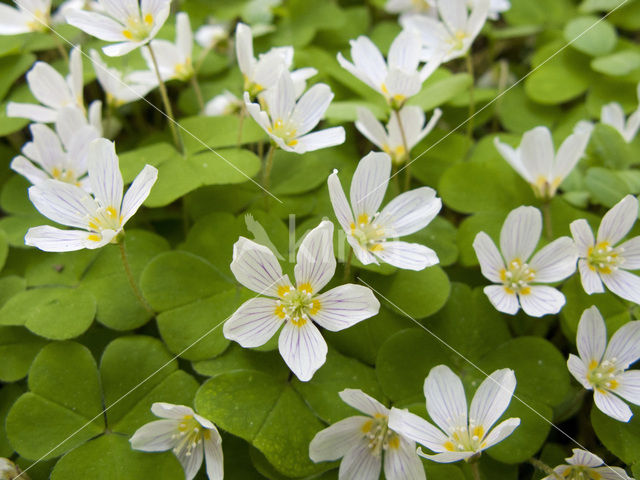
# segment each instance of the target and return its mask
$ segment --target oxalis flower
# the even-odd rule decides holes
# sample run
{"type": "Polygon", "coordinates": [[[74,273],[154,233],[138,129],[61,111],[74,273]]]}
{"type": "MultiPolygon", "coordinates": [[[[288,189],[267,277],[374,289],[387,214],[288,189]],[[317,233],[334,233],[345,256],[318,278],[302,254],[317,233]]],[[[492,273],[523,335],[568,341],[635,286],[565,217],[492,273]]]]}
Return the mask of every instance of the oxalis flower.
{"type": "MultiPolygon", "coordinates": [[[[624,110],[620,104],[615,102],[613,102],[603,106],[601,110],[601,122],[614,128],[620,133],[627,143],[631,143],[636,136],[640,127],[640,106],[627,119],[625,116],[624,110]]],[[[640,83],[637,88],[637,95],[640,103],[640,83]]]]}
{"type": "Polygon", "coordinates": [[[122,0],[118,1],[108,0],[98,0],[106,15],[99,13],[80,10],[72,10],[65,14],[68,23],[99,39],[109,42],[119,42],[102,48],[107,56],[122,56],[147,43],[154,38],[169,16],[171,0],[139,0],[122,0]]]}
{"type": "Polygon", "coordinates": [[[516,386],[516,379],[513,370],[507,369],[497,370],[484,380],[478,388],[468,409],[464,388],[460,378],[445,365],[432,368],[424,384],[427,412],[438,428],[420,417],[405,410],[392,408],[389,418],[389,428],[425,446],[436,454],[426,454],[419,448],[418,454],[433,461],[441,463],[450,463],[470,458],[500,442],[509,436],[520,424],[520,418],[508,418],[492,429],[497,420],[501,417],[509,405],[516,386]]]}
{"type": "Polygon", "coordinates": [[[337,57],[340,65],[356,77],[383,95],[391,107],[397,110],[401,108],[408,99],[419,92],[423,82],[435,71],[440,64],[440,57],[434,56],[419,70],[419,65],[422,51],[419,34],[413,31],[403,31],[392,42],[386,62],[380,51],[368,37],[362,36],[350,41],[352,62],[347,61],[339,52],[337,57]]]}
{"type": "Polygon", "coordinates": [[[516,149],[495,139],[494,143],[498,151],[522,178],[530,184],[536,196],[544,200],[550,200],[556,193],[558,188],[583,156],[589,141],[591,130],[583,128],[576,128],[573,134],[569,135],[559,148],[556,155],[551,133],[547,127],[537,127],[523,134],[520,146],[516,149]]]}
{"type": "Polygon", "coordinates": [[[338,145],[345,142],[345,132],[343,127],[335,127],[315,132],[309,133],[320,121],[328,107],[334,95],[326,84],[314,84],[296,103],[296,90],[291,76],[288,71],[283,71],[276,85],[265,92],[263,98],[266,105],[266,111],[257,103],[251,103],[249,92],[245,92],[244,99],[247,110],[257,123],[262,127],[277,146],[287,151],[301,154],[307,152],[338,145]]]}
{"type": "Polygon", "coordinates": [[[402,164],[408,160],[411,149],[432,131],[443,113],[439,108],[435,110],[429,122],[425,125],[425,115],[422,109],[416,106],[404,106],[397,114],[392,115],[386,128],[377,120],[371,111],[363,107],[357,107],[358,119],[355,124],[356,128],[368,139],[391,157],[394,164],[402,164]],[[405,148],[402,132],[398,119],[399,115],[404,129],[404,134],[407,144],[405,148]]]}
{"type": "Polygon", "coordinates": [[[570,372],[587,390],[593,390],[595,405],[605,414],[619,421],[628,422],[634,414],[624,400],[640,406],[640,370],[628,370],[629,366],[640,359],[640,321],[628,322],[615,332],[607,347],[607,335],[605,321],[597,308],[594,306],[584,311],[578,326],[577,341],[578,356],[570,354],[567,364],[570,372]]]}
{"type": "Polygon", "coordinates": [[[186,480],[192,480],[198,472],[204,456],[206,464],[206,472],[209,480],[223,480],[223,456],[221,436],[213,423],[196,413],[190,407],[159,402],[152,404],[151,410],[154,414],[163,419],[148,423],[137,430],[131,438],[130,442],[133,449],[149,452],[172,450],[184,469],[186,480]]]}
{"type": "Polygon", "coordinates": [[[123,181],[113,143],[105,139],[97,139],[90,144],[88,158],[88,180],[93,197],[79,186],[54,180],[46,180],[29,188],[29,197],[38,211],[51,220],[80,230],[63,230],[49,226],[40,226],[29,229],[25,237],[25,243],[45,251],[58,252],[99,248],[109,243],[116,243],[124,232],[123,228],[126,223],[135,213],[147,197],[157,178],[157,169],[147,164],[133,182],[123,199],[123,181]]]}
{"type": "Polygon", "coordinates": [[[337,265],[333,252],[333,223],[324,221],[304,238],[297,255],[297,263],[294,270],[296,286],[291,283],[287,275],[283,274],[275,255],[266,247],[242,237],[235,243],[231,269],[238,281],[246,287],[269,298],[254,298],[244,303],[223,326],[225,338],[236,341],[246,349],[263,345],[282,327],[279,339],[279,350],[286,364],[301,381],[308,381],[326,360],[327,345],[314,322],[331,331],[340,331],[378,313],[380,304],[369,288],[358,285],[350,284],[339,286],[321,294],[319,292],[333,277],[337,265]]]}
{"type": "Polygon", "coordinates": [[[6,4],[0,2],[0,35],[16,35],[31,32],[46,31],[50,21],[51,0],[20,0],[16,2],[17,8],[13,8],[6,4]]]}
{"type": "Polygon", "coordinates": [[[428,187],[423,187],[401,194],[389,203],[382,211],[378,211],[384,197],[391,173],[391,160],[388,154],[371,152],[361,160],[352,179],[350,194],[351,207],[348,203],[336,170],[328,178],[329,193],[336,217],[347,235],[347,239],[359,261],[365,265],[378,264],[378,260],[402,269],[419,270],[439,263],[437,255],[432,249],[420,244],[396,241],[395,238],[415,233],[429,224],[441,209],[442,203],[434,190],[428,187]]]}
{"type": "Polygon", "coordinates": [[[314,462],[333,461],[342,458],[339,470],[339,480],[355,479],[362,480],[378,480],[383,462],[386,480],[425,480],[424,466],[416,453],[415,443],[403,435],[390,429],[388,423],[390,410],[375,399],[358,389],[346,389],[339,393],[343,401],[366,415],[353,416],[341,420],[316,434],[309,446],[309,456],[314,462]]]}
{"type": "MultiPolygon", "coordinates": [[[[567,465],[561,465],[554,468],[554,472],[563,479],[574,480],[635,480],[631,477],[629,477],[623,469],[619,467],[611,467],[604,465],[604,461],[599,457],[587,451],[580,449],[573,449],[573,456],[566,458],[567,465]]],[[[542,480],[556,480],[556,477],[550,475],[543,478],[542,480]]]]}
{"type": "Polygon", "coordinates": [[[9,167],[26,178],[34,185],[39,184],[48,179],[54,179],[81,186],[85,189],[90,189],[85,177],[87,170],[87,158],[90,143],[101,136],[93,126],[88,124],[82,113],[77,108],[67,107],[61,110],[56,121],[56,132],[44,124],[31,124],[32,141],[25,144],[22,150],[23,156],[18,156],[13,159],[9,167]]]}
{"type": "Polygon", "coordinates": [[[483,275],[488,279],[499,284],[485,287],[484,292],[497,310],[512,315],[516,314],[521,307],[527,315],[535,317],[558,313],[565,304],[565,296],[555,288],[537,284],[558,282],[572,275],[576,271],[577,252],[574,242],[568,237],[562,237],[545,246],[531,258],[540,238],[542,230],[542,217],[539,210],[533,207],[522,206],[510,212],[503,225],[500,236],[500,252],[490,237],[484,232],[477,233],[473,244],[483,275]]]}
{"type": "Polygon", "coordinates": [[[595,238],[587,221],[583,219],[572,222],[570,226],[573,237],[577,246],[580,259],[578,263],[583,288],[587,294],[600,293],[605,291],[603,284],[613,293],[627,300],[640,304],[640,278],[628,271],[640,268],[640,236],[635,237],[621,244],[617,245],[630,231],[638,217],[638,199],[632,195],[628,195],[604,215],[595,238]]]}

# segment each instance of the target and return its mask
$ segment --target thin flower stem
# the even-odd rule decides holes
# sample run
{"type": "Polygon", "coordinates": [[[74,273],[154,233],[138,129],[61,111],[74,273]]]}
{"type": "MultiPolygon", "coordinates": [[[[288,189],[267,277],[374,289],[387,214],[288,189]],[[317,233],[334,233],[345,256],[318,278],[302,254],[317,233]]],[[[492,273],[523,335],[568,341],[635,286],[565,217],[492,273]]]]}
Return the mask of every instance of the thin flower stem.
{"type": "MultiPolygon", "coordinates": [[[[393,113],[395,114],[398,124],[401,135],[402,140],[406,158],[410,160],[410,154],[403,124],[399,110],[395,109],[394,108],[393,113]]],[[[406,191],[410,188],[411,180],[411,175],[410,170],[411,162],[407,162],[407,163],[404,169],[405,170],[405,174],[404,191],[406,191]]]]}
{"type": "Polygon", "coordinates": [[[242,143],[242,137],[244,121],[246,114],[246,108],[244,104],[245,103],[243,103],[240,109],[239,119],[238,130],[237,143],[237,147],[240,147],[242,143]]]}
{"type": "Polygon", "coordinates": [[[479,462],[477,461],[472,461],[474,462],[470,462],[470,466],[474,480],[481,480],[481,477],[479,469],[479,462]]]}
{"type": "Polygon", "coordinates": [[[169,123],[174,143],[177,149],[182,153],[184,152],[183,144],[175,123],[175,118],[166,87],[160,73],[156,57],[150,43],[146,45],[150,54],[157,78],[162,99],[165,107],[165,111],[169,119],[169,123]]]}
{"type": "Polygon", "coordinates": [[[557,480],[563,480],[562,477],[546,464],[538,459],[532,457],[527,461],[537,469],[543,472],[557,480]]]}
{"type": "Polygon", "coordinates": [[[467,136],[469,140],[473,140],[474,121],[474,117],[476,112],[475,103],[475,79],[473,59],[470,51],[466,56],[466,61],[467,71],[471,77],[472,81],[469,92],[469,107],[467,127],[467,136]]]}
{"type": "Polygon", "coordinates": [[[69,55],[65,49],[59,37],[54,33],[53,32],[53,30],[49,30],[54,34],[52,36],[56,45],[56,47],[62,58],[63,58],[67,65],[70,63],[69,55]]]}
{"type": "Polygon", "coordinates": [[[209,46],[202,51],[198,59],[197,63],[195,67],[195,73],[197,74],[200,70],[201,69],[206,58],[213,48],[213,47],[209,46]]]}
{"type": "Polygon", "coordinates": [[[548,240],[552,240],[553,238],[552,219],[551,214],[550,201],[545,201],[542,206],[543,215],[545,228],[545,233],[548,240]]]}
{"type": "Polygon", "coordinates": [[[353,248],[349,246],[349,253],[345,264],[344,273],[344,281],[346,282],[351,280],[351,265],[353,257],[353,248]]]}
{"type": "Polygon", "coordinates": [[[200,113],[204,113],[205,106],[203,97],[202,93],[197,77],[197,73],[195,73],[191,76],[190,80],[195,92],[199,108],[200,113]]]}
{"type": "Polygon", "coordinates": [[[125,247],[124,240],[121,240],[118,244],[120,250],[121,256],[122,261],[125,272],[131,287],[135,295],[140,303],[147,311],[153,315],[155,313],[151,307],[144,298],[137,285],[133,276],[128,260],[125,247]]]}
{"type": "Polygon", "coordinates": [[[265,207],[268,212],[269,209],[269,196],[267,193],[269,189],[270,181],[270,176],[273,165],[273,162],[276,149],[276,145],[272,143],[267,154],[264,165],[262,185],[265,193],[264,198],[265,203],[265,207]]]}

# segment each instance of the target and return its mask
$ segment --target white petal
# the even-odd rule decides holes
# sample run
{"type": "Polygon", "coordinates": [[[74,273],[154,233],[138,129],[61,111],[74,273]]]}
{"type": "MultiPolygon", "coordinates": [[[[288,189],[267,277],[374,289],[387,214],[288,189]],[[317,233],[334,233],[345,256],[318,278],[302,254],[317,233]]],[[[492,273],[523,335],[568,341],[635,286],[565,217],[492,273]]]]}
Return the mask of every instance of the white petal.
{"type": "Polygon", "coordinates": [[[633,270],[640,269],[640,236],[637,236],[623,243],[616,248],[620,252],[620,256],[624,258],[623,268],[627,270],[633,270]]]}
{"type": "Polygon", "coordinates": [[[605,290],[599,275],[588,263],[585,259],[580,259],[578,262],[578,268],[580,272],[580,276],[582,285],[586,293],[590,295],[594,293],[603,293],[605,290]]]}
{"type": "Polygon", "coordinates": [[[583,157],[590,138],[590,132],[586,131],[572,134],[565,140],[558,150],[551,180],[559,185],[569,174],[574,168],[578,162],[583,157]]]}
{"type": "Polygon", "coordinates": [[[278,297],[278,291],[279,287],[291,286],[288,277],[282,273],[281,267],[272,251],[267,247],[242,237],[234,245],[233,260],[230,267],[236,278],[241,284],[257,293],[274,297],[278,297]]]}
{"type": "Polygon", "coordinates": [[[333,223],[329,221],[324,221],[305,236],[297,253],[297,262],[294,270],[297,286],[302,287],[300,286],[307,283],[310,288],[309,293],[315,295],[329,282],[335,273],[336,265],[336,260],[333,251],[333,223]]]}
{"type": "Polygon", "coordinates": [[[368,215],[369,219],[376,213],[384,197],[387,187],[391,170],[391,159],[387,154],[383,153],[371,152],[361,159],[355,172],[352,181],[350,193],[351,205],[358,223],[360,215],[368,215]]]}
{"type": "Polygon", "coordinates": [[[152,405],[151,410],[153,414],[161,418],[176,420],[182,420],[186,416],[194,416],[194,411],[190,407],[182,405],[173,404],[165,402],[154,402],[152,405]]]}
{"type": "Polygon", "coordinates": [[[415,31],[403,30],[393,41],[390,47],[387,62],[390,68],[397,68],[409,72],[416,71],[420,62],[422,47],[419,34],[415,31]]]}
{"type": "Polygon", "coordinates": [[[86,248],[97,248],[107,243],[97,242],[89,240],[89,233],[85,231],[75,230],[63,230],[48,226],[33,227],[29,229],[25,237],[25,245],[33,246],[41,250],[49,252],[61,252],[74,251],[86,248]]]}
{"type": "Polygon", "coordinates": [[[387,65],[380,51],[370,39],[364,36],[360,36],[355,40],[350,40],[351,48],[351,55],[356,69],[359,73],[359,78],[364,78],[368,79],[367,83],[373,86],[375,89],[379,90],[383,82],[386,75],[387,65]]]}
{"type": "Polygon", "coordinates": [[[494,140],[494,145],[500,154],[523,179],[530,183],[534,183],[533,177],[524,164],[523,164],[520,151],[513,148],[508,144],[500,142],[498,136],[494,140]]]}
{"type": "Polygon", "coordinates": [[[142,171],[136,177],[129,188],[123,199],[121,213],[123,217],[122,222],[123,225],[134,215],[148,196],[157,179],[158,171],[155,167],[146,164],[142,171]]]}
{"type": "Polygon", "coordinates": [[[627,422],[632,418],[633,414],[629,406],[621,399],[612,393],[602,390],[596,389],[594,392],[594,397],[595,405],[605,414],[621,422],[627,422]]]}
{"type": "Polygon", "coordinates": [[[414,442],[407,440],[401,436],[398,437],[399,446],[392,445],[385,451],[384,468],[385,476],[387,480],[426,480],[425,471],[422,462],[416,452],[416,447],[414,442]]]}
{"type": "Polygon", "coordinates": [[[611,126],[619,132],[623,134],[625,127],[625,116],[624,111],[621,105],[615,102],[613,102],[602,106],[601,113],[601,123],[611,126]]]}
{"type": "Polygon", "coordinates": [[[10,165],[11,169],[28,179],[34,185],[50,178],[45,172],[37,167],[23,156],[17,156],[12,161],[10,165]]]}
{"type": "Polygon", "coordinates": [[[79,10],[71,10],[65,14],[68,23],[84,31],[89,34],[98,38],[109,42],[118,41],[125,41],[126,39],[123,33],[125,27],[112,19],[104,15],[96,13],[79,10]]]}
{"type": "Polygon", "coordinates": [[[527,294],[519,293],[518,296],[522,309],[528,316],[539,317],[549,314],[557,314],[562,308],[566,302],[564,295],[556,289],[548,286],[532,286],[527,294]]]}
{"type": "Polygon", "coordinates": [[[287,122],[295,106],[295,89],[289,72],[283,72],[274,88],[270,89],[265,92],[264,98],[267,104],[270,117],[276,122],[279,120],[287,122]]]}
{"type": "Polygon", "coordinates": [[[516,314],[520,308],[517,295],[513,292],[509,292],[504,286],[493,285],[484,287],[483,292],[486,294],[490,301],[498,311],[512,315],[516,314]]]}
{"type": "Polygon", "coordinates": [[[451,436],[456,429],[461,426],[467,427],[467,404],[464,389],[460,378],[448,367],[444,365],[440,365],[431,369],[424,383],[424,391],[428,412],[433,421],[444,431],[451,436]]]}
{"type": "Polygon", "coordinates": [[[640,370],[631,370],[623,372],[620,376],[617,377],[619,384],[614,390],[615,393],[632,404],[640,405],[640,370]]]}
{"type": "Polygon", "coordinates": [[[293,148],[287,149],[300,154],[325,148],[336,146],[344,143],[345,139],[345,131],[343,127],[333,127],[330,128],[310,133],[297,138],[297,143],[293,148]]]}
{"type": "Polygon", "coordinates": [[[70,87],[76,103],[79,105],[84,105],[83,96],[83,88],[84,84],[83,77],[83,68],[82,53],[80,48],[76,46],[72,48],[69,56],[70,58],[69,67],[70,73],[68,80],[70,87]]]}
{"type": "Polygon", "coordinates": [[[176,435],[178,432],[178,422],[175,420],[158,420],[149,423],[139,428],[130,439],[131,447],[136,450],[150,452],[163,451],[171,449],[176,445],[176,435]]]}
{"type": "Polygon", "coordinates": [[[500,241],[500,245],[502,253],[507,263],[511,263],[513,260],[517,259],[524,263],[529,259],[537,245],[542,231],[542,217],[540,211],[533,207],[522,206],[510,212],[505,221],[501,230],[500,241]]]}
{"type": "Polygon", "coordinates": [[[379,263],[375,256],[366,249],[362,247],[354,237],[349,234],[346,238],[348,242],[352,248],[353,252],[358,260],[364,265],[374,264],[378,265],[379,263]]]}
{"type": "Polygon", "coordinates": [[[47,180],[37,185],[33,186],[29,188],[29,197],[32,202],[38,211],[48,218],[64,225],[85,229],[87,229],[90,218],[94,216],[97,209],[96,202],[81,188],[77,186],[53,180],[47,180]]]}
{"type": "Polygon", "coordinates": [[[185,474],[185,480],[192,480],[197,475],[202,463],[204,450],[202,445],[199,445],[191,450],[191,454],[186,456],[186,449],[180,450],[176,455],[182,466],[185,474]]]}
{"type": "Polygon", "coordinates": [[[626,369],[640,358],[640,321],[633,321],[627,323],[621,327],[614,333],[604,354],[604,359],[613,362],[621,369],[626,369]]]}
{"type": "Polygon", "coordinates": [[[310,380],[315,372],[325,363],[328,349],[325,341],[317,328],[310,320],[302,325],[298,326],[290,322],[286,322],[279,337],[279,350],[285,362],[300,381],[306,382],[310,380]]]}
{"type": "Polygon", "coordinates": [[[417,94],[420,90],[422,82],[420,74],[417,72],[408,73],[402,70],[395,68],[391,68],[385,80],[385,85],[391,97],[395,97],[397,95],[408,98],[417,94]]]}
{"type": "Polygon", "coordinates": [[[548,283],[560,281],[572,275],[576,270],[576,264],[578,257],[577,249],[573,240],[569,237],[562,237],[555,240],[536,253],[529,263],[529,265],[535,272],[535,282],[548,283]]]}
{"type": "Polygon", "coordinates": [[[450,439],[437,428],[422,418],[410,412],[393,407],[389,416],[389,428],[426,447],[435,452],[445,452],[444,444],[450,439]]]}
{"type": "Polygon", "coordinates": [[[594,469],[595,472],[600,475],[602,480],[634,480],[633,478],[629,477],[623,469],[619,467],[599,467],[594,469]]]}
{"type": "Polygon", "coordinates": [[[332,289],[315,297],[319,304],[319,310],[315,313],[310,314],[311,318],[317,323],[328,330],[333,331],[339,331],[350,327],[361,321],[371,317],[377,314],[381,305],[373,293],[370,289],[361,285],[347,284],[332,289]]]}
{"type": "Polygon", "coordinates": [[[337,219],[345,232],[350,232],[351,226],[354,222],[353,215],[340,181],[338,177],[338,171],[334,170],[332,174],[328,176],[328,187],[330,199],[337,219]]]}
{"type": "Polygon", "coordinates": [[[466,2],[462,1],[438,1],[437,4],[440,16],[451,32],[466,32],[468,12],[466,2]]]}
{"type": "Polygon", "coordinates": [[[618,243],[631,229],[638,217],[638,199],[632,195],[627,195],[604,215],[598,230],[597,239],[598,243],[603,242],[607,242],[612,246],[618,243]]]}
{"type": "MultiPolygon", "coordinates": [[[[290,75],[281,52],[273,49],[265,54],[260,55],[253,72],[253,78],[250,78],[255,84],[266,89],[277,88],[277,83],[282,75],[290,75]]],[[[291,90],[288,90],[287,94],[293,93],[294,100],[296,97],[296,91],[295,84],[291,77],[291,85],[286,87],[291,90]]],[[[288,110],[289,114],[292,111],[288,110]]]]}
{"type": "Polygon", "coordinates": [[[123,192],[123,181],[119,166],[119,161],[115,151],[115,143],[106,139],[100,138],[92,142],[89,147],[89,156],[88,165],[89,177],[92,191],[96,199],[103,208],[112,207],[119,213],[121,208],[123,192]]]}
{"type": "Polygon", "coordinates": [[[250,26],[240,22],[236,25],[235,39],[236,55],[239,67],[242,73],[251,79],[253,68],[253,64],[255,61],[253,51],[253,39],[250,26]]]}
{"type": "Polygon", "coordinates": [[[533,183],[537,183],[540,179],[552,181],[551,177],[553,170],[553,164],[555,157],[555,153],[551,133],[547,127],[537,127],[524,134],[519,148],[523,164],[530,174],[533,183]]]}
{"type": "Polygon", "coordinates": [[[584,450],[578,449],[573,449],[573,456],[565,460],[571,465],[592,467],[590,468],[601,466],[604,462],[601,458],[596,455],[584,450]]]}
{"type": "Polygon", "coordinates": [[[59,109],[70,103],[75,103],[75,98],[72,98],[71,94],[64,78],[52,67],[46,63],[39,61],[34,66],[26,75],[29,87],[35,98],[41,103],[55,109],[59,109]]]}
{"type": "Polygon", "coordinates": [[[624,270],[618,269],[609,274],[600,274],[601,279],[610,291],[624,299],[640,305],[640,277],[624,270]]]}
{"type": "Polygon", "coordinates": [[[426,454],[419,450],[418,453],[421,456],[435,462],[440,463],[452,463],[469,458],[475,455],[477,453],[472,451],[466,452],[444,452],[433,455],[426,454]]]}
{"type": "Polygon", "coordinates": [[[368,445],[368,440],[365,439],[354,446],[346,453],[340,465],[339,472],[339,480],[378,480],[381,469],[381,455],[374,455],[368,445]]]}
{"type": "Polygon", "coordinates": [[[500,442],[512,434],[515,429],[520,425],[520,418],[509,418],[499,424],[488,434],[483,443],[482,449],[486,449],[500,442]]]}
{"type": "Polygon", "coordinates": [[[262,111],[260,105],[251,102],[249,96],[248,92],[244,92],[244,102],[248,112],[257,123],[268,133],[271,127],[269,117],[266,112],[262,111]]]}
{"type": "Polygon", "coordinates": [[[570,225],[570,229],[578,250],[581,257],[586,257],[589,249],[595,245],[595,239],[591,228],[585,219],[574,220],[570,225]]]}
{"type": "Polygon", "coordinates": [[[144,44],[144,42],[133,42],[125,41],[127,42],[118,43],[109,45],[102,48],[103,53],[108,56],[112,57],[116,57],[125,55],[136,49],[144,44]]]}
{"type": "Polygon", "coordinates": [[[300,98],[295,107],[291,116],[291,121],[299,126],[297,132],[298,135],[303,135],[310,131],[317,125],[324,115],[334,95],[328,85],[324,84],[315,84],[300,98]]]}
{"type": "Polygon", "coordinates": [[[252,348],[264,345],[278,331],[284,320],[276,315],[277,304],[275,300],[267,298],[253,298],[242,304],[238,309],[225,323],[223,327],[223,333],[226,338],[237,342],[242,346],[246,348],[252,348]]]}
{"type": "Polygon", "coordinates": [[[333,461],[342,457],[361,440],[364,435],[362,428],[371,418],[363,416],[353,416],[341,420],[326,428],[317,433],[309,444],[309,456],[313,462],[333,461]]]}
{"type": "Polygon", "coordinates": [[[360,132],[363,135],[380,149],[384,149],[384,146],[389,144],[387,133],[383,126],[374,116],[369,109],[362,107],[357,107],[357,115],[358,119],[355,123],[356,127],[360,132]]]}
{"type": "Polygon", "coordinates": [[[376,81],[367,76],[367,75],[364,71],[359,69],[352,63],[346,60],[340,51],[337,55],[337,59],[340,65],[350,73],[364,83],[368,85],[375,90],[381,91],[381,87],[382,83],[376,83],[376,81]]]}
{"type": "Polygon", "coordinates": [[[185,61],[189,61],[192,57],[193,41],[193,35],[188,14],[184,12],[180,12],[176,14],[176,45],[182,56],[185,61]]]}
{"type": "Polygon", "coordinates": [[[471,403],[469,416],[470,425],[481,426],[483,427],[484,432],[488,432],[496,421],[500,418],[509,405],[511,401],[516,385],[516,378],[513,370],[507,369],[502,369],[494,372],[482,382],[475,393],[471,403]]]}
{"type": "Polygon", "coordinates": [[[607,340],[606,326],[604,320],[597,307],[593,306],[584,311],[581,317],[578,325],[576,342],[579,355],[584,364],[588,366],[594,362],[599,365],[605,351],[607,340]]]}
{"type": "Polygon", "coordinates": [[[376,244],[376,249],[372,252],[382,261],[398,268],[419,271],[439,263],[439,260],[435,251],[421,244],[397,241],[393,242],[385,242],[376,244]]]}
{"type": "Polygon", "coordinates": [[[7,105],[7,117],[26,118],[36,122],[47,123],[51,123],[55,121],[57,117],[57,111],[53,109],[39,105],[13,102],[9,102],[7,105]]]}
{"type": "Polygon", "coordinates": [[[441,199],[436,196],[436,191],[429,187],[420,187],[400,195],[391,201],[381,212],[376,222],[383,227],[388,238],[408,235],[417,232],[429,224],[438,213],[443,205],[441,199]]]}
{"type": "Polygon", "coordinates": [[[575,355],[570,354],[567,362],[567,366],[570,373],[574,376],[576,380],[582,384],[584,388],[588,390],[592,390],[594,388],[587,378],[588,372],[588,368],[580,358],[575,355]]]}
{"type": "Polygon", "coordinates": [[[223,480],[224,474],[224,466],[222,445],[222,441],[217,430],[213,429],[208,431],[211,437],[204,440],[204,452],[207,476],[209,480],[223,480]]]}
{"type": "Polygon", "coordinates": [[[27,24],[30,20],[30,16],[20,11],[5,4],[0,4],[0,35],[15,35],[25,33],[32,31],[27,24]]]}
{"type": "Polygon", "coordinates": [[[493,240],[484,232],[479,232],[476,236],[473,243],[473,247],[480,264],[482,274],[488,279],[494,282],[502,282],[501,272],[506,269],[505,268],[504,262],[493,240]]]}
{"type": "Polygon", "coordinates": [[[378,415],[389,416],[389,409],[377,400],[369,395],[358,389],[346,389],[338,393],[340,398],[348,405],[372,417],[378,415]]]}

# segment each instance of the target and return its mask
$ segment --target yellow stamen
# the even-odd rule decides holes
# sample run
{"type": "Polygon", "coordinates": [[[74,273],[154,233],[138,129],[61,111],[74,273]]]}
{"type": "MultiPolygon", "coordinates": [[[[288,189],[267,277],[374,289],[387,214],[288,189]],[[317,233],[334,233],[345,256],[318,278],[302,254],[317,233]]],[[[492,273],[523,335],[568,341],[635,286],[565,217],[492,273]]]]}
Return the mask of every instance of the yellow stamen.
{"type": "Polygon", "coordinates": [[[133,35],[131,31],[127,30],[123,30],[122,33],[124,37],[130,40],[134,39],[133,38],[133,35]]]}
{"type": "Polygon", "coordinates": [[[145,15],[144,20],[148,25],[151,25],[153,23],[154,19],[153,15],[149,13],[145,15]]]}

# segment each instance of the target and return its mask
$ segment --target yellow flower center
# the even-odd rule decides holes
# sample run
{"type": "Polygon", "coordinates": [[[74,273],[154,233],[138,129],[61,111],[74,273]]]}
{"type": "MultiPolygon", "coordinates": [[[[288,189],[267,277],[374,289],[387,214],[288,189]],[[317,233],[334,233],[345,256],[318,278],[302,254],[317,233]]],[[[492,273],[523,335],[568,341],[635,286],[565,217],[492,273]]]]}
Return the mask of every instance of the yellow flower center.
{"type": "Polygon", "coordinates": [[[587,376],[588,381],[593,385],[596,390],[603,391],[613,391],[617,389],[619,385],[617,378],[621,372],[617,367],[614,359],[610,360],[606,360],[600,363],[594,360],[589,366],[587,376]]]}
{"type": "Polygon", "coordinates": [[[77,179],[75,172],[73,170],[62,168],[57,168],[57,167],[52,170],[51,174],[54,179],[67,183],[80,186],[80,184],[77,179]]]}
{"type": "Polygon", "coordinates": [[[623,258],[619,255],[622,249],[611,247],[610,243],[605,241],[597,244],[593,247],[589,247],[587,254],[587,264],[591,270],[603,274],[609,274],[618,269],[618,266],[623,262],[623,258]]]}
{"type": "Polygon", "coordinates": [[[388,428],[388,416],[383,414],[378,413],[373,417],[365,422],[361,428],[362,431],[369,441],[368,443],[368,447],[373,455],[380,456],[382,452],[391,449],[397,450],[400,445],[400,440],[397,434],[388,428]]]}
{"type": "Polygon", "coordinates": [[[210,435],[209,431],[203,427],[192,415],[185,415],[177,426],[177,432],[172,435],[172,437],[176,442],[175,447],[172,449],[176,456],[180,457],[185,456],[189,458],[202,442],[204,438],[208,438],[210,435]]]}
{"type": "Polygon", "coordinates": [[[568,480],[600,480],[604,477],[590,467],[580,466],[571,466],[561,475],[568,480]]]}
{"type": "Polygon", "coordinates": [[[274,135],[283,139],[286,144],[291,147],[295,146],[299,142],[296,138],[297,127],[288,122],[286,122],[281,119],[276,119],[268,130],[274,135]]]}
{"type": "Polygon", "coordinates": [[[146,14],[143,20],[137,16],[130,16],[127,20],[126,27],[122,32],[123,36],[129,40],[139,42],[145,40],[151,31],[153,25],[154,19],[151,14],[146,14]]]}
{"type": "Polygon", "coordinates": [[[304,283],[295,288],[284,286],[279,287],[278,292],[279,299],[275,311],[276,316],[284,320],[290,321],[294,325],[298,327],[302,327],[310,320],[310,316],[317,314],[321,310],[321,305],[320,301],[314,298],[311,284],[304,283]]]}
{"type": "Polygon", "coordinates": [[[527,263],[523,263],[521,260],[516,258],[509,263],[507,269],[502,269],[500,272],[500,276],[506,291],[510,294],[516,293],[521,295],[525,295],[529,294],[531,290],[529,284],[535,280],[535,271],[529,267],[527,263]]]}
{"type": "Polygon", "coordinates": [[[89,229],[96,233],[89,235],[89,240],[96,241],[100,241],[102,238],[101,231],[108,230],[119,231],[122,226],[122,220],[123,218],[114,207],[111,206],[99,209],[94,217],[89,220],[88,225],[89,229]]]}
{"type": "Polygon", "coordinates": [[[455,429],[449,439],[443,445],[447,451],[456,452],[460,451],[469,452],[475,452],[480,450],[486,446],[483,441],[486,433],[482,425],[474,425],[473,422],[467,427],[459,427],[455,429]]]}
{"type": "Polygon", "coordinates": [[[32,31],[36,32],[40,31],[41,32],[46,31],[48,26],[50,22],[50,17],[48,13],[43,11],[37,8],[34,12],[29,12],[33,15],[34,19],[27,22],[27,27],[32,31]]]}
{"type": "Polygon", "coordinates": [[[194,70],[192,64],[191,58],[188,58],[184,63],[175,65],[174,69],[176,78],[183,81],[189,80],[194,74],[194,70]]]}
{"type": "Polygon", "coordinates": [[[540,175],[537,179],[535,183],[531,183],[535,196],[543,200],[549,200],[553,198],[558,188],[562,182],[562,178],[558,177],[554,178],[551,182],[546,176],[540,175]]]}
{"type": "Polygon", "coordinates": [[[407,153],[405,148],[403,145],[399,145],[393,148],[392,149],[390,145],[386,144],[383,147],[383,151],[389,155],[392,159],[392,160],[396,165],[404,163],[407,159],[407,153]]]}
{"type": "Polygon", "coordinates": [[[381,243],[386,239],[385,231],[383,227],[375,223],[375,218],[370,218],[369,214],[360,214],[357,219],[357,222],[351,224],[351,234],[358,242],[362,247],[373,252],[380,251],[384,248],[381,243]]]}

